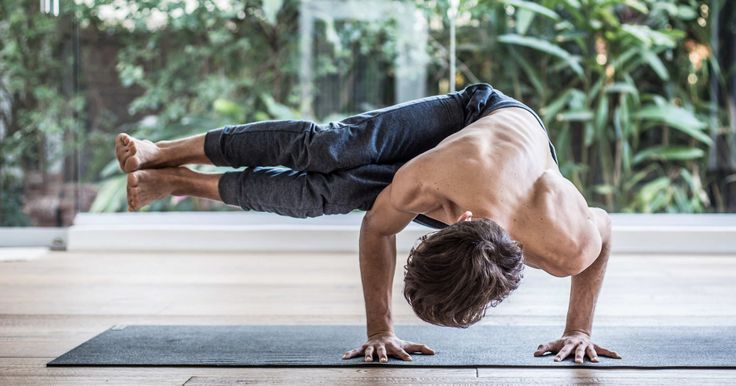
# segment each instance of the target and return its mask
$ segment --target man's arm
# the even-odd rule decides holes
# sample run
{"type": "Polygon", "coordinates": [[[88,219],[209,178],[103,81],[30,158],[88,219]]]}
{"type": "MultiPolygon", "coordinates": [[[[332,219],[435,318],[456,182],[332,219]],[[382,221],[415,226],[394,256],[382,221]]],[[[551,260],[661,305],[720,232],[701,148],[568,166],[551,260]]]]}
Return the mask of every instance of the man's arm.
{"type": "Polygon", "coordinates": [[[389,354],[405,360],[411,360],[410,352],[420,352],[426,354],[435,353],[424,345],[400,340],[394,333],[391,312],[392,292],[396,261],[396,251],[395,236],[417,215],[397,209],[391,202],[391,184],[379,194],[370,211],[364,216],[360,233],[359,253],[361,276],[365,301],[368,339],[364,345],[343,354],[344,360],[364,354],[365,361],[371,361],[375,353],[381,362],[387,362],[389,354]]]}
{"type": "Polygon", "coordinates": [[[592,332],[592,326],[597,299],[604,279],[608,259],[610,255],[611,235],[610,218],[606,212],[598,208],[591,208],[596,224],[601,236],[602,244],[600,253],[594,262],[579,274],[572,276],[570,297],[568,309],[565,333],[579,332],[590,336],[592,332]]]}
{"type": "Polygon", "coordinates": [[[592,343],[590,339],[592,331],[592,326],[597,299],[602,285],[610,252],[611,240],[611,229],[610,218],[606,212],[597,208],[591,208],[596,225],[600,233],[602,244],[600,253],[593,263],[580,273],[572,277],[570,299],[568,309],[566,327],[561,339],[541,345],[534,354],[538,357],[548,351],[556,352],[555,361],[561,361],[574,352],[576,363],[582,363],[586,355],[594,362],[598,362],[598,354],[620,359],[617,353],[592,343]]]}

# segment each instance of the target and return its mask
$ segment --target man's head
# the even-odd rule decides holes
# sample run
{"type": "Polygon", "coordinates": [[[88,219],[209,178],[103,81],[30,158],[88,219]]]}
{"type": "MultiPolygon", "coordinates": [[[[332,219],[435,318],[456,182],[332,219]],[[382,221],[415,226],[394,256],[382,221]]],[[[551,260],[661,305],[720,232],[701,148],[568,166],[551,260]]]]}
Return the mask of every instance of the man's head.
{"type": "Polygon", "coordinates": [[[473,221],[461,221],[437,232],[433,233],[411,251],[406,265],[404,296],[417,314],[422,320],[437,325],[466,328],[482,319],[488,306],[494,307],[519,286],[523,271],[522,252],[520,245],[509,237],[507,232],[491,219],[481,219],[473,221]]]}

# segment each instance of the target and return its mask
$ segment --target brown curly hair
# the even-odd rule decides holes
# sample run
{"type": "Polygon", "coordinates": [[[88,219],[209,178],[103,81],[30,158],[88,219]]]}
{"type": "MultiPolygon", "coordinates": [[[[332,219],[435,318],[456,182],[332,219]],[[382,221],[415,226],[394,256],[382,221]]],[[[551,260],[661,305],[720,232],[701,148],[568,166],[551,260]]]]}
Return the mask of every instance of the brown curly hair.
{"type": "Polygon", "coordinates": [[[522,248],[520,244],[513,240],[503,228],[489,218],[470,221],[462,221],[422,238],[420,244],[412,248],[405,266],[404,296],[420,319],[433,324],[444,326],[466,328],[482,319],[488,307],[494,307],[518,287],[523,274],[522,248]]]}

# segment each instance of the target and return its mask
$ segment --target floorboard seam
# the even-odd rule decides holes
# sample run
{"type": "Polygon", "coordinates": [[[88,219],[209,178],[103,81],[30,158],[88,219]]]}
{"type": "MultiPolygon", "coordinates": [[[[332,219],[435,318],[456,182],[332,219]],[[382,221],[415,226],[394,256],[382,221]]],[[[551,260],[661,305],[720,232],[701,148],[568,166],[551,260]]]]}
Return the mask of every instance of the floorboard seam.
{"type": "Polygon", "coordinates": [[[476,374],[476,378],[479,378],[479,368],[476,367],[475,370],[476,374]]]}
{"type": "Polygon", "coordinates": [[[186,384],[190,382],[194,377],[195,376],[190,376],[182,385],[182,386],[186,386],[186,384]]]}

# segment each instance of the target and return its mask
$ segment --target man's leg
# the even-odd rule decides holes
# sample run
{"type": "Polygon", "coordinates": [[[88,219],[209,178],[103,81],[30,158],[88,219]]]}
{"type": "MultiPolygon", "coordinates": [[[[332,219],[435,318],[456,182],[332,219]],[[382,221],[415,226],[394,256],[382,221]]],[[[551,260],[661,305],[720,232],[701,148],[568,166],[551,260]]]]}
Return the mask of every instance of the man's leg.
{"type": "Polygon", "coordinates": [[[271,167],[248,168],[241,172],[228,172],[224,174],[209,174],[199,173],[183,167],[152,169],[136,171],[128,175],[128,200],[129,210],[137,210],[155,200],[166,198],[170,195],[182,195],[200,197],[220,201],[249,210],[268,212],[299,218],[319,216],[325,214],[342,214],[357,209],[369,209],[379,192],[389,184],[400,164],[394,165],[367,165],[352,169],[325,174],[313,172],[299,172],[285,168],[271,167]]]}
{"type": "MultiPolygon", "coordinates": [[[[355,116],[339,122],[321,126],[310,122],[298,121],[271,121],[211,130],[207,134],[161,144],[145,143],[123,135],[120,143],[133,142],[139,150],[148,145],[143,151],[122,150],[118,156],[123,166],[133,168],[170,166],[189,162],[212,163],[217,165],[252,166],[242,172],[230,172],[218,178],[218,195],[211,189],[201,196],[218,199],[226,203],[248,209],[273,212],[296,217],[307,217],[369,208],[380,190],[391,182],[394,173],[400,165],[434,146],[448,136],[464,127],[468,120],[477,119],[491,90],[489,86],[469,88],[457,93],[426,98],[355,116]],[[261,165],[284,165],[294,170],[252,167],[261,165]],[[129,162],[130,153],[142,155],[129,162]]],[[[132,208],[138,208],[153,200],[174,193],[173,188],[165,188],[158,192],[141,193],[142,199],[133,202],[132,208]]]]}
{"type": "Polygon", "coordinates": [[[154,143],[148,140],[139,140],[121,132],[116,138],[116,156],[119,162],[121,169],[127,173],[142,169],[149,169],[165,167],[173,167],[188,164],[211,164],[204,151],[205,134],[201,134],[181,139],[169,141],[161,141],[154,143]]]}
{"type": "Polygon", "coordinates": [[[222,174],[208,174],[195,172],[185,167],[172,167],[155,169],[139,170],[128,174],[127,186],[128,210],[137,210],[153,201],[165,198],[171,195],[184,196],[192,196],[222,201],[218,189],[218,184],[222,174]]]}
{"type": "Polygon", "coordinates": [[[340,121],[320,125],[306,121],[270,121],[228,126],[207,132],[205,142],[205,152],[215,165],[228,166],[283,166],[300,171],[327,173],[337,170],[345,170],[369,164],[390,164],[407,161],[432,148],[448,136],[462,129],[466,124],[467,102],[473,92],[461,92],[424,98],[353,116],[340,121]]]}
{"type": "Polygon", "coordinates": [[[178,166],[187,163],[198,163],[237,167],[272,166],[284,166],[294,170],[325,173],[371,164],[390,164],[407,161],[435,146],[446,137],[458,131],[479,117],[492,91],[489,85],[475,85],[454,93],[424,98],[357,115],[343,120],[322,125],[307,121],[269,121],[227,126],[209,131],[205,134],[174,141],[153,142],[137,140],[123,133],[117,137],[116,152],[122,169],[127,172],[149,168],[178,166]]]}

